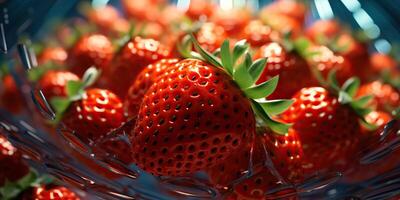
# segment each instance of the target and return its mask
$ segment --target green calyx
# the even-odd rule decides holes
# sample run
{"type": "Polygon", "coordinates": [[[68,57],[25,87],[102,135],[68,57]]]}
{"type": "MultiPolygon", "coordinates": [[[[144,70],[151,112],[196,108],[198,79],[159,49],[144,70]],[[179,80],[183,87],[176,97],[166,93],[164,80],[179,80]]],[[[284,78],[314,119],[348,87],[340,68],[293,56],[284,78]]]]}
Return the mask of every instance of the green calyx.
{"type": "Polygon", "coordinates": [[[34,171],[32,169],[29,173],[17,181],[11,182],[6,181],[6,182],[0,189],[0,195],[1,199],[6,200],[16,199],[21,193],[28,189],[32,187],[37,187],[41,185],[46,184],[45,185],[50,183],[54,180],[50,177],[46,175],[40,176],[34,171]]]}
{"type": "Polygon", "coordinates": [[[373,110],[367,107],[369,102],[372,100],[373,96],[371,95],[365,95],[360,97],[356,97],[357,92],[360,86],[360,82],[359,78],[355,77],[350,78],[340,87],[336,77],[336,70],[331,70],[329,73],[326,81],[321,82],[321,86],[322,85],[330,90],[330,92],[338,96],[338,101],[343,105],[347,105],[351,107],[354,111],[360,118],[364,126],[369,129],[376,129],[377,127],[365,121],[365,116],[373,110]]]}
{"type": "Polygon", "coordinates": [[[262,83],[258,84],[256,83],[265,68],[267,59],[265,58],[258,59],[253,62],[252,58],[249,52],[249,46],[244,39],[234,45],[233,50],[230,49],[230,45],[228,40],[224,41],[221,47],[217,52],[219,57],[203,49],[199,44],[192,34],[189,36],[190,40],[187,45],[193,45],[197,52],[189,52],[186,56],[199,59],[206,61],[215,66],[223,69],[228,74],[229,74],[239,87],[250,100],[253,109],[256,115],[263,120],[263,121],[270,129],[279,134],[287,134],[290,125],[274,120],[274,116],[283,112],[292,104],[292,100],[266,100],[265,98],[272,94],[278,83],[279,77],[276,76],[262,83]]]}
{"type": "Polygon", "coordinates": [[[311,47],[311,41],[305,37],[300,37],[295,39],[291,39],[291,32],[288,32],[284,34],[281,43],[285,48],[286,51],[291,52],[295,52],[303,58],[306,59],[315,55],[319,53],[317,52],[313,52],[308,49],[311,47]]]}
{"type": "Polygon", "coordinates": [[[82,78],[82,80],[76,81],[68,81],[67,85],[66,86],[66,90],[67,96],[65,97],[55,97],[50,100],[50,103],[56,114],[56,119],[55,117],[54,123],[58,123],[61,119],[64,113],[73,102],[82,99],[86,89],[90,86],[96,81],[100,74],[100,72],[94,67],[89,67],[91,68],[87,69],[82,78]]]}

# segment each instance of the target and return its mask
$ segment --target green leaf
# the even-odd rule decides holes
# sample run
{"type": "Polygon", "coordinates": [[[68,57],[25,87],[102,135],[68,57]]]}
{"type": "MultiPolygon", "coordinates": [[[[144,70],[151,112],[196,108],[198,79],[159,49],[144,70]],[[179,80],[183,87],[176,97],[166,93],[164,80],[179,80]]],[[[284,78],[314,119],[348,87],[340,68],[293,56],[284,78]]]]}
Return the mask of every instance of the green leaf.
{"type": "Polygon", "coordinates": [[[352,101],[354,102],[350,103],[353,105],[351,106],[362,108],[360,107],[364,107],[372,100],[373,96],[374,95],[365,95],[363,96],[358,98],[352,101]]]}
{"type": "Polygon", "coordinates": [[[280,99],[278,100],[269,100],[263,101],[257,100],[256,102],[260,103],[259,104],[267,114],[272,115],[276,115],[280,114],[286,110],[291,106],[294,101],[295,100],[280,99]]]}
{"type": "Polygon", "coordinates": [[[307,49],[308,49],[310,45],[310,41],[304,37],[303,37],[296,39],[294,42],[294,47],[297,52],[298,53],[303,56],[306,56],[307,54],[307,49]]]}
{"type": "Polygon", "coordinates": [[[248,52],[249,48],[249,46],[246,42],[246,40],[241,40],[237,42],[234,47],[233,52],[233,64],[235,64],[240,57],[247,52],[248,52]]]}
{"type": "Polygon", "coordinates": [[[345,92],[351,97],[354,97],[360,85],[360,81],[357,77],[353,77],[349,79],[343,84],[342,89],[345,92]]]}
{"type": "Polygon", "coordinates": [[[90,86],[95,83],[95,82],[98,78],[100,76],[100,72],[96,67],[92,66],[93,67],[88,68],[83,75],[82,80],[84,89],[90,86]]]}
{"type": "Polygon", "coordinates": [[[233,72],[233,62],[230,50],[230,47],[229,40],[225,40],[222,45],[221,48],[221,61],[224,69],[230,74],[234,73],[233,72]]]}
{"type": "Polygon", "coordinates": [[[29,173],[20,179],[14,182],[8,182],[7,180],[4,186],[0,188],[0,195],[1,199],[8,200],[15,199],[19,194],[27,189],[33,185],[37,180],[38,176],[36,172],[32,171],[29,172],[29,173]]]}
{"type": "Polygon", "coordinates": [[[267,58],[259,58],[261,59],[257,59],[251,66],[250,65],[249,72],[255,83],[258,80],[264,70],[266,66],[267,58]]]}
{"type": "Polygon", "coordinates": [[[182,41],[178,42],[176,45],[178,52],[185,58],[189,58],[191,57],[192,45],[191,40],[189,35],[185,35],[182,39],[182,41]]]}
{"type": "Polygon", "coordinates": [[[193,35],[194,34],[190,34],[190,36],[196,50],[204,59],[213,65],[219,67],[223,68],[223,66],[219,59],[207,51],[202,48],[193,35]]]}
{"type": "Polygon", "coordinates": [[[352,97],[351,97],[345,92],[341,90],[340,92],[339,90],[338,101],[342,104],[346,104],[352,102],[352,97]]]}
{"type": "Polygon", "coordinates": [[[368,130],[369,131],[373,131],[379,128],[379,127],[373,124],[369,123],[362,117],[361,117],[359,121],[360,121],[361,126],[362,126],[368,130]]]}
{"type": "Polygon", "coordinates": [[[69,105],[73,102],[69,99],[64,97],[55,97],[50,100],[51,107],[55,109],[56,113],[56,120],[55,118],[54,123],[57,123],[61,120],[63,113],[68,109],[69,105]]]}
{"type": "Polygon", "coordinates": [[[355,106],[352,105],[353,110],[357,113],[357,115],[361,117],[362,118],[366,115],[370,113],[372,110],[373,109],[366,108],[362,108],[355,106]]]}
{"type": "Polygon", "coordinates": [[[81,93],[82,93],[83,87],[84,87],[84,83],[80,81],[75,81],[71,80],[67,82],[66,87],[67,96],[72,97],[77,95],[81,93]]]}
{"type": "Polygon", "coordinates": [[[291,125],[289,124],[282,123],[274,120],[267,114],[261,106],[260,104],[253,100],[251,100],[253,109],[257,115],[261,118],[268,127],[276,133],[284,135],[288,133],[288,129],[289,129],[291,125]]]}
{"type": "Polygon", "coordinates": [[[273,93],[273,92],[276,88],[279,80],[279,76],[274,76],[274,77],[258,85],[253,86],[244,90],[244,92],[249,98],[254,99],[258,99],[266,97],[273,93]]]}
{"type": "Polygon", "coordinates": [[[249,88],[253,83],[254,82],[252,78],[248,72],[246,66],[246,59],[244,62],[237,66],[234,70],[233,74],[233,78],[237,83],[241,89],[249,88]]]}
{"type": "Polygon", "coordinates": [[[334,69],[330,71],[329,70],[328,77],[328,83],[331,88],[338,92],[340,90],[338,82],[336,78],[336,70],[334,69]]]}

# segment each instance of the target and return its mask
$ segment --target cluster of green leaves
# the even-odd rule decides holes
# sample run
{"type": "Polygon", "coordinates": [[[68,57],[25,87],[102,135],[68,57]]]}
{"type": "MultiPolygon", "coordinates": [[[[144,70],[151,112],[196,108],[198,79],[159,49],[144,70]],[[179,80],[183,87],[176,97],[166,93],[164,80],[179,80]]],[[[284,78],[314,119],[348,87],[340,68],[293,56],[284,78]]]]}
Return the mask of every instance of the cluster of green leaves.
{"type": "Polygon", "coordinates": [[[41,185],[46,185],[52,182],[53,181],[51,177],[47,176],[48,175],[39,176],[35,171],[31,170],[29,173],[17,181],[11,182],[6,181],[5,185],[3,185],[0,189],[0,198],[4,200],[9,200],[17,198],[21,193],[32,187],[37,187],[41,185]]]}
{"type": "Polygon", "coordinates": [[[58,123],[61,119],[64,113],[73,102],[82,99],[86,89],[90,86],[96,81],[100,74],[98,70],[94,67],[90,67],[84,74],[82,78],[82,80],[76,81],[68,81],[67,85],[66,86],[66,90],[67,96],[65,97],[55,97],[50,100],[50,103],[53,109],[55,110],[56,116],[54,123],[58,123]]]}
{"type": "Polygon", "coordinates": [[[290,125],[274,120],[274,116],[283,112],[292,104],[292,100],[281,99],[279,100],[266,100],[267,97],[275,91],[280,76],[276,76],[266,81],[259,84],[256,83],[264,70],[267,61],[266,58],[261,58],[253,61],[249,51],[249,46],[244,39],[234,45],[233,50],[230,49],[230,45],[228,40],[224,41],[220,49],[216,54],[219,54],[219,57],[203,49],[194,37],[193,35],[189,35],[190,40],[187,40],[187,44],[183,44],[188,46],[192,43],[197,52],[188,52],[183,56],[198,58],[224,70],[229,74],[239,87],[250,100],[253,109],[256,115],[261,118],[268,127],[275,132],[281,134],[286,134],[290,125]]]}

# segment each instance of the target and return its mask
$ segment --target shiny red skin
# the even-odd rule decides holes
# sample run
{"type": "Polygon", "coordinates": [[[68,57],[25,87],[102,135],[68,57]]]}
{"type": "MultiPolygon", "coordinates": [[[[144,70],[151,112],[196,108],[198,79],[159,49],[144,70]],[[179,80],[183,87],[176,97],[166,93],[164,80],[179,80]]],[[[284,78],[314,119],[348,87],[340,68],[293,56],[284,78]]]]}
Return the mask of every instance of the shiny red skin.
{"type": "Polygon", "coordinates": [[[254,175],[242,181],[234,186],[232,193],[228,194],[226,198],[228,200],[256,200],[279,199],[296,200],[299,198],[295,194],[295,189],[291,188],[279,189],[285,186],[278,178],[274,176],[268,168],[264,166],[256,166],[257,169],[254,171],[254,175]],[[279,191],[272,192],[277,189],[279,191]]]}
{"type": "Polygon", "coordinates": [[[80,38],[69,52],[67,63],[71,71],[81,77],[83,74],[89,67],[94,66],[99,69],[105,70],[110,63],[113,57],[114,53],[114,49],[112,44],[110,40],[106,36],[99,34],[93,34],[89,35],[85,35],[80,38]]]}
{"type": "Polygon", "coordinates": [[[259,20],[252,20],[246,26],[243,31],[243,38],[253,47],[259,47],[276,39],[279,38],[278,33],[272,30],[269,26],[265,25],[259,20]]]}
{"type": "Polygon", "coordinates": [[[391,112],[396,108],[400,107],[400,92],[390,85],[389,84],[385,84],[379,81],[375,81],[362,85],[358,91],[357,96],[372,95],[375,97],[370,101],[370,105],[378,110],[382,111],[391,112]]]}
{"type": "Polygon", "coordinates": [[[273,42],[262,46],[255,54],[255,58],[267,57],[267,63],[265,68],[257,83],[261,83],[279,74],[279,82],[277,88],[267,99],[274,99],[291,98],[293,94],[302,88],[311,86],[315,85],[315,81],[310,70],[308,65],[306,61],[294,52],[287,52],[282,45],[275,42],[273,42]]]}
{"type": "Polygon", "coordinates": [[[326,41],[319,41],[324,38],[328,40],[332,40],[341,32],[342,28],[339,23],[335,20],[317,20],[309,27],[307,29],[305,33],[308,38],[315,42],[328,42],[326,41]]]}
{"type": "Polygon", "coordinates": [[[190,4],[185,14],[190,18],[193,20],[197,20],[206,19],[213,15],[215,10],[216,10],[216,5],[210,2],[212,1],[197,0],[193,0],[189,2],[191,3],[190,4]]]}
{"type": "Polygon", "coordinates": [[[1,101],[0,102],[0,106],[3,107],[9,111],[13,113],[20,113],[24,104],[23,98],[17,87],[16,83],[11,75],[7,75],[3,77],[0,96],[1,101]]]}
{"type": "Polygon", "coordinates": [[[206,50],[210,52],[212,52],[219,48],[227,37],[227,34],[222,26],[217,25],[214,23],[206,23],[201,26],[201,27],[196,34],[196,38],[200,45],[206,50]]]}
{"type": "Polygon", "coordinates": [[[300,24],[304,24],[306,15],[307,13],[307,8],[305,4],[300,2],[296,0],[278,0],[280,1],[275,1],[264,8],[267,12],[281,14],[285,16],[289,17],[293,19],[300,24]]]}
{"type": "Polygon", "coordinates": [[[293,96],[294,103],[281,116],[284,121],[293,124],[292,128],[296,131],[302,144],[304,154],[310,163],[307,169],[315,169],[313,170],[327,169],[344,170],[343,168],[350,164],[358,150],[358,144],[362,134],[359,125],[359,119],[355,112],[348,107],[340,104],[335,96],[331,94],[325,89],[321,87],[311,87],[302,89],[293,96]]]}
{"type": "Polygon", "coordinates": [[[158,78],[163,75],[165,71],[168,67],[172,66],[177,63],[180,59],[173,58],[169,59],[163,59],[149,65],[144,68],[139,74],[129,89],[126,97],[124,103],[124,110],[126,114],[129,118],[136,117],[141,103],[143,98],[147,91],[158,78]]]}
{"type": "Polygon", "coordinates": [[[103,74],[103,78],[108,89],[112,90],[116,94],[122,99],[124,99],[130,86],[136,78],[139,73],[148,65],[161,59],[171,57],[169,49],[165,47],[157,41],[153,39],[147,39],[139,37],[134,37],[128,42],[124,45],[114,60],[112,65],[108,68],[107,68],[103,74]]]}
{"type": "Polygon", "coordinates": [[[233,9],[227,10],[220,9],[212,16],[211,21],[220,26],[224,28],[224,29],[227,33],[229,37],[238,39],[238,37],[241,33],[245,26],[250,22],[251,18],[251,13],[248,9],[242,8],[243,9],[238,8],[237,9],[233,9]]]}
{"type": "Polygon", "coordinates": [[[156,175],[173,176],[185,175],[211,167],[224,160],[241,147],[246,138],[255,133],[255,121],[250,103],[239,88],[225,72],[200,60],[192,59],[186,59],[167,69],[164,75],[153,84],[147,92],[140,107],[137,122],[132,134],[132,150],[135,163],[144,170],[156,175]]]}
{"type": "Polygon", "coordinates": [[[326,79],[328,75],[331,70],[336,70],[336,77],[339,83],[342,84],[347,80],[352,77],[354,73],[350,64],[349,61],[342,56],[336,54],[327,47],[325,46],[314,46],[309,49],[310,52],[316,52],[307,59],[309,65],[320,72],[322,76],[326,79]]]}
{"type": "Polygon", "coordinates": [[[48,186],[39,186],[41,187],[36,187],[32,189],[27,192],[25,192],[21,198],[23,200],[80,200],[80,199],[77,194],[74,193],[74,192],[67,188],[62,186],[57,186],[49,188],[48,186]]]}
{"type": "Polygon", "coordinates": [[[42,50],[42,51],[38,56],[38,64],[44,64],[48,62],[52,62],[59,65],[64,65],[66,61],[68,56],[67,52],[64,48],[60,47],[47,47],[42,50]]]}
{"type": "Polygon", "coordinates": [[[125,120],[123,113],[122,102],[115,94],[107,90],[93,88],[95,89],[88,89],[84,94],[82,99],[74,102],[70,106],[64,114],[62,118],[62,121],[68,129],[75,131],[75,133],[83,142],[90,143],[103,137],[111,130],[120,126],[125,120]]]}
{"type": "Polygon", "coordinates": [[[279,135],[275,133],[267,133],[263,135],[263,140],[265,144],[268,153],[273,163],[275,168],[283,179],[291,183],[301,183],[304,179],[304,172],[305,174],[304,166],[306,163],[304,156],[302,144],[296,131],[290,128],[289,131],[286,135],[279,135]]]}
{"type": "Polygon", "coordinates": [[[42,90],[44,96],[45,96],[47,100],[50,100],[54,97],[67,97],[66,86],[69,81],[78,81],[80,80],[78,76],[68,71],[64,71],[50,70],[45,73],[40,79],[38,83],[38,88],[42,90]]]}
{"type": "Polygon", "coordinates": [[[22,160],[22,156],[18,150],[2,135],[0,133],[0,187],[4,185],[6,181],[10,181],[11,182],[16,181],[20,179],[29,173],[29,168],[22,160]]]}

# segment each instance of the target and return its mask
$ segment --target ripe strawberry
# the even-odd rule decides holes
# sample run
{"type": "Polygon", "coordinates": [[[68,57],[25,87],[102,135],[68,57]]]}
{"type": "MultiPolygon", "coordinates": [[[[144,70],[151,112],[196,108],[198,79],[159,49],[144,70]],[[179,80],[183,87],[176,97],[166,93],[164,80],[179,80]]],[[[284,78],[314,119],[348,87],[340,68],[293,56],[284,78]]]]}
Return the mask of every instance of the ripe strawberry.
{"type": "Polygon", "coordinates": [[[134,130],[132,139],[134,159],[138,166],[147,171],[157,175],[169,175],[176,176],[190,173],[210,167],[226,158],[243,144],[243,139],[250,136],[255,130],[255,120],[252,116],[252,112],[249,102],[236,85],[231,82],[231,78],[223,71],[199,60],[186,59],[165,71],[165,75],[159,78],[148,90],[139,109],[138,120],[134,130]],[[226,100],[232,102],[231,104],[225,103],[226,100]],[[238,124],[231,124],[234,120],[238,124]],[[209,116],[214,116],[212,121],[209,116]]]}
{"type": "Polygon", "coordinates": [[[159,17],[159,11],[158,7],[159,5],[155,2],[151,0],[132,1],[130,0],[123,0],[122,3],[123,8],[128,17],[138,21],[149,21],[153,22],[156,21],[159,17]]]}
{"type": "MultiPolygon", "coordinates": [[[[365,121],[368,122],[368,123],[378,127],[377,131],[375,131],[373,132],[380,133],[384,127],[388,122],[392,120],[392,116],[387,113],[380,111],[373,111],[371,112],[365,116],[365,121]]],[[[375,137],[379,135],[377,135],[372,139],[375,141],[379,140],[380,139],[375,137]]],[[[368,130],[363,130],[366,131],[368,130]]]]}
{"type": "Polygon", "coordinates": [[[353,158],[361,134],[357,115],[350,107],[340,104],[336,96],[321,87],[311,87],[302,89],[293,96],[294,102],[290,108],[282,114],[282,119],[287,122],[293,124],[292,128],[296,131],[302,144],[304,154],[310,162],[310,168],[318,170],[330,168],[337,165],[336,170],[340,170],[342,166],[349,163],[353,158]]]}
{"type": "Polygon", "coordinates": [[[309,27],[307,28],[306,33],[305,33],[307,37],[313,41],[318,43],[319,44],[325,45],[323,40],[333,40],[340,33],[342,28],[339,23],[335,20],[317,20],[309,27]]]}
{"type": "Polygon", "coordinates": [[[94,66],[99,69],[105,70],[109,64],[113,57],[114,50],[111,42],[106,36],[99,34],[92,34],[83,36],[78,40],[69,53],[68,60],[68,66],[70,66],[71,71],[81,77],[83,74],[89,67],[94,66]]]}
{"type": "Polygon", "coordinates": [[[61,186],[47,187],[49,186],[39,186],[41,187],[36,187],[24,193],[21,198],[23,200],[80,200],[80,199],[77,194],[76,194],[68,188],[61,186]]]}
{"type": "Polygon", "coordinates": [[[44,96],[49,100],[56,96],[63,97],[67,96],[66,86],[69,80],[70,81],[78,81],[79,77],[76,75],[70,72],[66,71],[62,71],[50,70],[45,73],[40,79],[38,83],[38,88],[42,90],[44,96]]]}
{"type": "Polygon", "coordinates": [[[271,42],[279,37],[277,32],[273,31],[272,30],[269,26],[264,25],[260,20],[253,20],[244,28],[243,33],[243,38],[247,40],[251,45],[253,47],[259,47],[267,43],[271,42]]]}
{"type": "Polygon", "coordinates": [[[66,51],[66,50],[61,47],[46,47],[46,48],[42,50],[40,54],[38,56],[38,64],[44,64],[50,61],[55,63],[56,64],[60,65],[64,65],[66,60],[67,60],[68,55],[66,51]]]}
{"type": "Polygon", "coordinates": [[[359,90],[357,95],[359,96],[368,95],[373,95],[374,97],[370,103],[370,105],[378,110],[383,111],[391,112],[396,108],[400,106],[400,92],[390,85],[389,84],[385,84],[379,81],[374,81],[369,83],[368,83],[361,86],[359,90]]]}
{"type": "Polygon", "coordinates": [[[157,41],[152,39],[146,39],[139,37],[135,37],[124,45],[116,57],[112,65],[105,69],[104,77],[103,78],[107,87],[115,93],[121,98],[124,99],[127,92],[131,83],[135,80],[137,76],[144,67],[152,63],[161,59],[170,57],[170,51],[165,47],[157,41]]]}
{"type": "Polygon", "coordinates": [[[11,75],[7,75],[3,77],[2,82],[2,90],[0,96],[1,102],[0,100],[0,105],[5,108],[9,111],[15,113],[17,113],[21,111],[24,104],[23,98],[16,85],[15,81],[11,75]]]}
{"type": "Polygon", "coordinates": [[[290,32],[293,39],[301,35],[302,29],[302,25],[297,21],[293,18],[283,14],[279,13],[270,12],[265,10],[262,10],[260,14],[260,20],[272,28],[272,30],[276,31],[281,34],[284,34],[290,32]]]}
{"type": "Polygon", "coordinates": [[[400,72],[397,68],[398,64],[395,59],[388,55],[381,53],[372,53],[370,57],[370,61],[372,69],[375,73],[379,73],[384,71],[386,70],[395,74],[391,76],[393,76],[397,75],[397,77],[400,77],[400,72]]]}
{"type": "Polygon", "coordinates": [[[275,1],[264,8],[262,12],[276,13],[279,14],[292,18],[295,20],[300,24],[304,24],[306,15],[307,13],[307,8],[305,4],[300,2],[296,0],[282,0],[278,1],[275,1]]]}
{"type": "Polygon", "coordinates": [[[8,181],[12,182],[20,179],[26,175],[28,174],[29,170],[28,166],[22,161],[22,157],[20,153],[4,136],[0,134],[0,187],[1,187],[8,181]]]}
{"type": "Polygon", "coordinates": [[[266,67],[261,76],[258,80],[257,83],[263,82],[277,75],[280,77],[280,81],[277,87],[277,90],[268,97],[272,99],[290,98],[293,94],[299,90],[304,87],[308,87],[314,85],[314,82],[312,74],[306,61],[294,52],[290,52],[286,51],[284,47],[280,43],[273,42],[262,46],[255,54],[255,58],[261,58],[265,57],[268,58],[267,61],[266,67]]]}
{"type": "Polygon", "coordinates": [[[312,67],[316,70],[326,79],[328,74],[332,70],[336,70],[338,82],[342,84],[348,79],[352,77],[353,73],[352,69],[349,63],[349,61],[342,56],[336,54],[327,47],[325,46],[313,46],[308,50],[314,54],[307,58],[311,68],[312,67]]]}
{"type": "Polygon", "coordinates": [[[219,48],[227,36],[227,34],[222,26],[217,25],[214,23],[206,23],[201,26],[201,27],[196,34],[196,39],[205,50],[212,52],[219,48]]]}
{"type": "Polygon", "coordinates": [[[238,37],[246,25],[250,22],[251,16],[251,12],[247,9],[241,8],[243,9],[236,9],[226,10],[220,9],[212,16],[211,21],[218,25],[222,26],[229,36],[234,38],[238,37]]]}
{"type": "Polygon", "coordinates": [[[228,195],[226,199],[233,200],[244,200],[277,199],[282,199],[293,200],[298,199],[295,192],[295,189],[286,186],[277,178],[271,173],[270,169],[266,167],[259,166],[254,175],[244,180],[233,187],[232,193],[228,195]]]}
{"type": "Polygon", "coordinates": [[[208,18],[213,15],[215,10],[216,10],[216,5],[214,5],[211,1],[205,0],[191,0],[188,8],[185,14],[190,18],[193,20],[204,20],[208,18]]]}
{"type": "Polygon", "coordinates": [[[164,74],[165,70],[169,67],[175,64],[180,60],[173,58],[171,59],[163,59],[151,64],[145,67],[139,74],[130,87],[126,96],[124,106],[125,112],[128,117],[136,117],[141,103],[144,96],[147,91],[155,81],[157,79],[164,74]]]}
{"type": "Polygon", "coordinates": [[[81,99],[72,103],[63,115],[61,120],[65,125],[66,127],[75,132],[76,135],[85,142],[93,142],[100,138],[104,137],[111,130],[120,126],[124,121],[123,109],[121,100],[113,93],[107,90],[99,89],[93,88],[95,89],[89,89],[84,92],[81,99]]]}
{"type": "Polygon", "coordinates": [[[108,35],[108,34],[123,33],[128,31],[129,29],[129,22],[120,16],[118,10],[112,6],[108,5],[106,5],[106,6],[89,10],[87,14],[88,20],[88,21],[93,23],[98,27],[99,27],[101,32],[108,35]]]}

